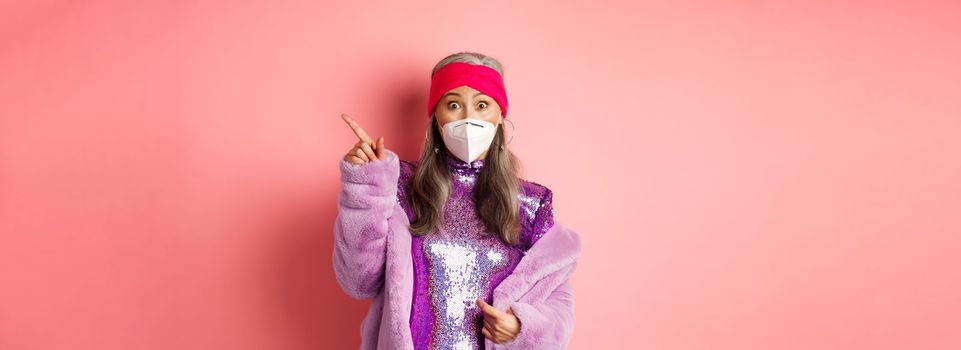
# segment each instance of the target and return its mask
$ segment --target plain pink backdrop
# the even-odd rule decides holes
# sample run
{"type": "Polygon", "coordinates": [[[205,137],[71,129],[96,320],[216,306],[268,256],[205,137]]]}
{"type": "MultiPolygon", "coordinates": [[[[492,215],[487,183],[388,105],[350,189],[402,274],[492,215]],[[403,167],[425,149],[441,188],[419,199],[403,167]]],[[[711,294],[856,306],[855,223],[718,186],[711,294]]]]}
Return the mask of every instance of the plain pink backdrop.
{"type": "Polygon", "coordinates": [[[959,349],[961,339],[961,2],[802,1],[514,2],[119,1],[0,1],[0,349],[343,349],[357,347],[359,324],[369,302],[352,300],[338,289],[331,266],[332,228],[339,185],[337,162],[356,140],[338,115],[348,112],[405,159],[416,159],[426,125],[423,110],[430,68],[444,55],[463,50],[483,52],[502,60],[515,130],[512,148],[524,162],[524,177],[552,188],[557,218],[582,234],[585,249],[575,276],[577,324],[571,349],[959,349]]]}

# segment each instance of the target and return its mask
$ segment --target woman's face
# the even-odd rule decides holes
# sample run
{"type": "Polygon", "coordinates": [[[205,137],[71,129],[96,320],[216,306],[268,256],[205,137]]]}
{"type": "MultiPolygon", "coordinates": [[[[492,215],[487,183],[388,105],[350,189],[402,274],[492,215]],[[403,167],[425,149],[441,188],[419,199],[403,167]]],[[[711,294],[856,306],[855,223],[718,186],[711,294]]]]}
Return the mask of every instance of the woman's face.
{"type": "Polygon", "coordinates": [[[466,118],[471,118],[480,119],[491,123],[496,126],[500,124],[501,120],[501,109],[494,99],[471,87],[465,85],[450,90],[441,98],[435,108],[435,113],[439,128],[446,123],[466,118]]]}

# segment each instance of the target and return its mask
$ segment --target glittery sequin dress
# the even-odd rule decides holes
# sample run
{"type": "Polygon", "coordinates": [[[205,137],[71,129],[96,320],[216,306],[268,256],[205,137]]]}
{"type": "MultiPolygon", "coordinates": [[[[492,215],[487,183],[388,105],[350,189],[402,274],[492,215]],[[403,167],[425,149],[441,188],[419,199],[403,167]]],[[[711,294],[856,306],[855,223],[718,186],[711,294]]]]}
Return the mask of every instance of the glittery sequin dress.
{"type": "MultiPolygon", "coordinates": [[[[482,221],[477,217],[472,196],[474,184],[484,164],[483,158],[469,163],[449,155],[447,162],[453,183],[450,196],[443,209],[443,221],[439,231],[423,236],[413,236],[411,250],[414,272],[414,285],[410,324],[415,349],[484,349],[484,337],[481,332],[483,314],[474,302],[479,297],[492,304],[492,290],[512,272],[525,253],[553,224],[552,192],[541,184],[523,180],[518,198],[520,202],[521,242],[518,246],[509,246],[494,234],[487,234],[482,221]]],[[[407,189],[418,162],[401,160],[400,177],[398,183],[398,199],[410,220],[414,221],[414,214],[407,201],[407,189]]]]}

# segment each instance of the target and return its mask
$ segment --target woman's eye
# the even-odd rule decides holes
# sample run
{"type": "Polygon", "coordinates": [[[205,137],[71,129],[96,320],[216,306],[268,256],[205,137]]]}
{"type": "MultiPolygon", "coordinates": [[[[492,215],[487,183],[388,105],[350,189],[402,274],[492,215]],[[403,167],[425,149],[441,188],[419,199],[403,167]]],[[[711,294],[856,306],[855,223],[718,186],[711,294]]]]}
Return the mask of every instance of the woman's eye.
{"type": "Polygon", "coordinates": [[[448,105],[449,108],[454,109],[458,108],[459,107],[459,103],[455,102],[450,102],[448,105]]]}
{"type": "Polygon", "coordinates": [[[485,102],[480,102],[478,105],[479,107],[483,109],[487,108],[487,103],[485,102]]]}

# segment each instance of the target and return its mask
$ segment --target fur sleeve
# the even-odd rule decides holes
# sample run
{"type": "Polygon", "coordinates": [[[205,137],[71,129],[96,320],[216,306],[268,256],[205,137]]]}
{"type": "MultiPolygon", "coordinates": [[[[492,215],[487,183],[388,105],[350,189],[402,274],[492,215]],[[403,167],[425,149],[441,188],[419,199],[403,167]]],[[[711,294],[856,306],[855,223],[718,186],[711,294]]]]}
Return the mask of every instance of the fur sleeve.
{"type": "Polygon", "coordinates": [[[510,307],[515,316],[520,320],[521,326],[520,333],[513,339],[495,346],[496,349],[511,350],[518,349],[563,349],[567,347],[575,326],[573,289],[569,280],[565,280],[553,290],[546,299],[538,302],[513,302],[510,307]]]}
{"type": "Polygon", "coordinates": [[[362,164],[353,164],[341,158],[340,167],[342,189],[338,199],[338,213],[335,221],[334,236],[333,264],[337,280],[346,294],[357,299],[371,298],[377,295],[383,286],[387,236],[388,232],[388,219],[397,203],[397,184],[399,173],[399,160],[397,155],[389,150],[385,150],[385,159],[373,161],[362,164]]]}

